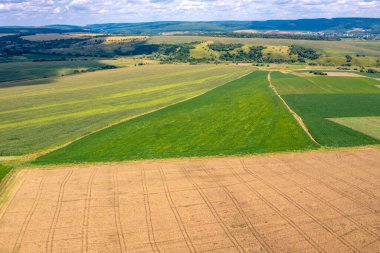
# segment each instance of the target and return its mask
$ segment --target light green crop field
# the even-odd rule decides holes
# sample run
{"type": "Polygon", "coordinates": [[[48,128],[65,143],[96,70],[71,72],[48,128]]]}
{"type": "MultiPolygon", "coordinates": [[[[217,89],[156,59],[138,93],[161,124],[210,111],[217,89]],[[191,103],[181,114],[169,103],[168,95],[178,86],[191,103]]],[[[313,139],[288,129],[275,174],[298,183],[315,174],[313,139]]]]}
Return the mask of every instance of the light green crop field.
{"type": "Polygon", "coordinates": [[[353,55],[360,54],[362,55],[380,57],[380,41],[345,40],[339,41],[324,41],[302,40],[277,39],[255,38],[231,38],[221,37],[199,36],[153,36],[149,38],[148,43],[154,44],[165,43],[188,43],[196,41],[212,41],[222,43],[240,43],[252,45],[275,46],[282,46],[299,45],[316,49],[316,50],[329,56],[343,56],[347,54],[351,54],[353,55]]]}
{"type": "Polygon", "coordinates": [[[226,84],[195,98],[105,129],[83,138],[61,149],[52,152],[37,159],[36,164],[116,161],[136,159],[221,155],[232,155],[291,150],[300,150],[314,148],[314,144],[297,123],[280,100],[269,87],[267,79],[268,72],[261,72],[257,71],[239,79],[226,84]]]}
{"type": "Polygon", "coordinates": [[[272,82],[279,92],[289,105],[298,115],[302,117],[309,130],[315,139],[321,144],[327,146],[351,146],[373,144],[379,143],[379,140],[367,135],[329,120],[330,118],[357,117],[380,116],[380,90],[377,86],[379,82],[370,78],[317,76],[309,77],[302,77],[274,72],[272,75],[272,82]]]}
{"type": "Polygon", "coordinates": [[[350,128],[351,128],[355,130],[368,135],[379,140],[380,140],[380,116],[374,117],[352,117],[334,118],[330,118],[329,120],[350,128]]]}
{"type": "Polygon", "coordinates": [[[182,101],[201,94],[211,89],[226,83],[252,71],[250,67],[203,65],[192,66],[186,65],[147,65],[144,66],[107,70],[55,78],[49,78],[15,82],[14,87],[0,88],[0,156],[20,155],[41,150],[59,145],[119,121],[182,101]]]}

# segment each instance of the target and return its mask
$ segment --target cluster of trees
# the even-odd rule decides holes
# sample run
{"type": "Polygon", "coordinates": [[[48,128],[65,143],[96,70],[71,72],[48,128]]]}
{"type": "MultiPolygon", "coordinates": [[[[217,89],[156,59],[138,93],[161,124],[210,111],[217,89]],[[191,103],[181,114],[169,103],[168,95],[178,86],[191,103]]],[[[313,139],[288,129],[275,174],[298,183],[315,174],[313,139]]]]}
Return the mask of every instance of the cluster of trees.
{"type": "Polygon", "coordinates": [[[225,51],[232,51],[243,46],[243,44],[239,43],[231,43],[227,44],[221,43],[215,43],[213,44],[209,44],[208,47],[212,50],[220,52],[225,51]]]}
{"type": "Polygon", "coordinates": [[[311,73],[315,75],[324,75],[322,76],[327,75],[327,73],[320,71],[309,71],[309,73],[311,73]]]}
{"type": "Polygon", "coordinates": [[[161,63],[182,62],[191,62],[190,55],[190,50],[194,48],[194,43],[184,43],[182,44],[153,44],[149,45],[147,44],[143,44],[136,46],[134,50],[130,52],[130,55],[138,55],[145,54],[150,55],[150,59],[160,60],[161,63]]]}
{"type": "Polygon", "coordinates": [[[0,37],[0,56],[8,57],[13,56],[18,56],[23,54],[32,53],[39,53],[45,54],[49,52],[54,49],[60,48],[61,49],[65,49],[69,48],[74,44],[84,40],[80,38],[74,38],[58,40],[40,41],[31,41],[22,39],[20,35],[11,35],[5,36],[0,37]]]}
{"type": "Polygon", "coordinates": [[[346,56],[345,54],[346,62],[346,63],[341,66],[345,67],[349,67],[352,66],[352,56],[347,54],[346,56]]]}
{"type": "Polygon", "coordinates": [[[297,45],[291,45],[289,48],[289,54],[292,55],[297,55],[298,57],[298,61],[303,62],[305,62],[305,59],[309,59],[314,60],[318,59],[321,56],[315,50],[311,48],[307,48],[297,45]]]}
{"type": "MultiPolygon", "coordinates": [[[[223,52],[220,57],[220,60],[236,62],[263,62],[263,53],[262,51],[266,48],[262,46],[254,46],[250,47],[248,51],[246,51],[240,48],[234,52],[232,52],[228,49],[232,47],[236,47],[234,49],[238,48],[237,45],[239,44],[227,44],[227,46],[226,47],[220,46],[221,47],[218,46],[219,51],[223,52]],[[219,49],[223,48],[226,50],[221,50],[219,49]]],[[[209,47],[211,46],[213,45],[209,45],[209,47]]]]}

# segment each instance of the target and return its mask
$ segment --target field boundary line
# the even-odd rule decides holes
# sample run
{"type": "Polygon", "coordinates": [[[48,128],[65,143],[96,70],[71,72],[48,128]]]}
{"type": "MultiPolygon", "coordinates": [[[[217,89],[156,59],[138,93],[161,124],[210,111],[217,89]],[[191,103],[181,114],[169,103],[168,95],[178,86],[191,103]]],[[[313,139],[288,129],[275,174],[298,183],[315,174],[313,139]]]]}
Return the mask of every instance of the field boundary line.
{"type": "MultiPolygon", "coordinates": [[[[255,228],[246,214],[244,210],[240,205],[240,204],[236,198],[233,194],[228,188],[227,186],[220,182],[216,180],[213,180],[217,185],[223,189],[223,190],[231,200],[233,204],[238,211],[241,216],[252,234],[262,247],[268,252],[275,252],[255,228]]],[[[203,170],[207,175],[212,176],[212,173],[206,168],[201,163],[201,168],[202,166],[203,170]]]]}
{"type": "Polygon", "coordinates": [[[146,182],[146,177],[145,168],[141,168],[141,178],[142,182],[144,199],[145,217],[148,232],[148,236],[150,245],[153,252],[160,252],[155,238],[153,225],[152,222],[152,218],[149,200],[149,194],[146,182]]]}
{"type": "Polygon", "coordinates": [[[272,89],[275,94],[283,103],[294,118],[305,132],[308,136],[315,144],[320,145],[311,134],[307,127],[300,116],[293,110],[291,108],[278,92],[273,84],[272,85],[271,78],[271,72],[269,72],[267,78],[269,83],[269,87],[272,89]]]}
{"type": "Polygon", "coordinates": [[[61,210],[63,202],[65,187],[67,183],[73,172],[71,169],[64,178],[61,183],[57,202],[57,206],[53,217],[53,220],[50,226],[49,231],[48,237],[46,243],[46,253],[51,252],[53,252],[53,244],[55,233],[56,225],[57,225],[61,210]]]}
{"type": "Polygon", "coordinates": [[[174,215],[178,225],[181,231],[181,233],[184,239],[186,244],[191,252],[197,252],[194,246],[186,229],[182,219],[176,206],[175,205],[171,195],[170,191],[165,174],[161,167],[159,169],[162,182],[162,183],[164,187],[166,197],[172,211],[174,215]]]}
{"type": "Polygon", "coordinates": [[[42,179],[40,181],[36,195],[34,200],[32,206],[28,212],[23,222],[20,233],[18,234],[14,247],[12,251],[14,253],[19,251],[21,247],[22,242],[28,226],[32,217],[36,210],[39,203],[40,203],[43,186],[46,180],[47,176],[48,175],[44,175],[42,179]]]}
{"type": "Polygon", "coordinates": [[[234,166],[230,166],[232,174],[243,184],[262,201],[268,206],[278,215],[288,223],[291,227],[295,229],[295,231],[299,233],[316,251],[321,252],[327,253],[327,251],[325,250],[316,242],[301,228],[287,215],[279,210],[276,206],[267,199],[259,192],[254,188],[237,173],[233,167],[234,166]]]}
{"type": "Polygon", "coordinates": [[[338,234],[329,226],[322,221],[312,213],[305,208],[287,194],[282,191],[274,185],[256,174],[249,169],[248,168],[243,159],[240,159],[241,164],[244,170],[249,174],[268,187],[274,191],[285,199],[295,207],[302,212],[312,220],[316,223],[320,225],[324,230],[332,235],[344,245],[349,249],[354,252],[361,252],[356,247],[349,242],[347,241],[338,234]]]}
{"type": "Polygon", "coordinates": [[[79,140],[96,133],[101,131],[112,127],[129,121],[138,118],[167,108],[196,98],[214,90],[215,89],[242,78],[254,72],[256,70],[252,70],[247,73],[239,76],[235,79],[229,81],[225,83],[203,92],[197,95],[178,101],[174,103],[163,106],[147,111],[143,113],[128,117],[115,122],[108,125],[85,134],[66,142],[66,143],[51,148],[44,150],[42,150],[29,154],[19,156],[21,160],[33,160],[37,158],[52,152],[63,148],[79,140]]]}
{"type": "Polygon", "coordinates": [[[94,178],[97,173],[98,169],[96,167],[91,174],[89,179],[87,183],[87,191],[83,216],[82,231],[82,247],[81,251],[84,252],[88,252],[88,232],[89,222],[90,208],[92,192],[92,186],[94,178]]]}
{"type": "Polygon", "coordinates": [[[22,188],[26,180],[25,179],[27,175],[24,175],[21,180],[21,181],[17,182],[17,174],[21,173],[21,170],[18,170],[12,169],[0,183],[0,220],[1,220],[13,202],[16,197],[16,196],[22,188]],[[11,184],[13,183],[18,185],[14,186],[16,188],[13,193],[11,184]]]}
{"type": "Polygon", "coordinates": [[[246,252],[242,246],[239,243],[236,238],[232,235],[230,231],[221,218],[215,209],[211,202],[207,197],[203,191],[203,190],[192,178],[186,168],[182,168],[183,171],[187,179],[195,188],[207,206],[219,225],[227,236],[231,242],[239,252],[246,252]]]}

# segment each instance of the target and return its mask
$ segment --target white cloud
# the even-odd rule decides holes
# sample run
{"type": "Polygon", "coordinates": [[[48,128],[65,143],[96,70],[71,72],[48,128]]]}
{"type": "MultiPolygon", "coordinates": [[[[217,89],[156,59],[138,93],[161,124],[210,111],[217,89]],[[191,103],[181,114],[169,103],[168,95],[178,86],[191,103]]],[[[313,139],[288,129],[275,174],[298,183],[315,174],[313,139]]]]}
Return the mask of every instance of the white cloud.
{"type": "Polygon", "coordinates": [[[120,0],[116,1],[108,0],[31,0],[27,1],[19,0],[0,0],[0,25],[28,25],[32,24],[38,25],[61,22],[72,24],[80,24],[106,22],[133,22],[167,20],[253,20],[286,19],[328,17],[349,17],[353,16],[368,17],[380,17],[380,0],[231,0],[120,0]]]}

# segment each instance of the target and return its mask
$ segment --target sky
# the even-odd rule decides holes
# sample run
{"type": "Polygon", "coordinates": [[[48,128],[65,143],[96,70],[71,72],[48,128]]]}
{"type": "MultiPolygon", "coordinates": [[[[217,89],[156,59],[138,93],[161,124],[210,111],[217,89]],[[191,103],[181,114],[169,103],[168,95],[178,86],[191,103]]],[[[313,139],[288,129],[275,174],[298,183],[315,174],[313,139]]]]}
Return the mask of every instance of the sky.
{"type": "Polygon", "coordinates": [[[345,17],[380,17],[380,0],[259,0],[120,0],[116,1],[106,0],[31,0],[27,1],[21,0],[0,0],[0,26],[14,25],[29,26],[37,26],[51,24],[66,24],[81,25],[101,23],[121,23],[155,21],[171,21],[175,20],[186,21],[236,20],[258,20],[281,19],[320,18],[345,17]]]}

